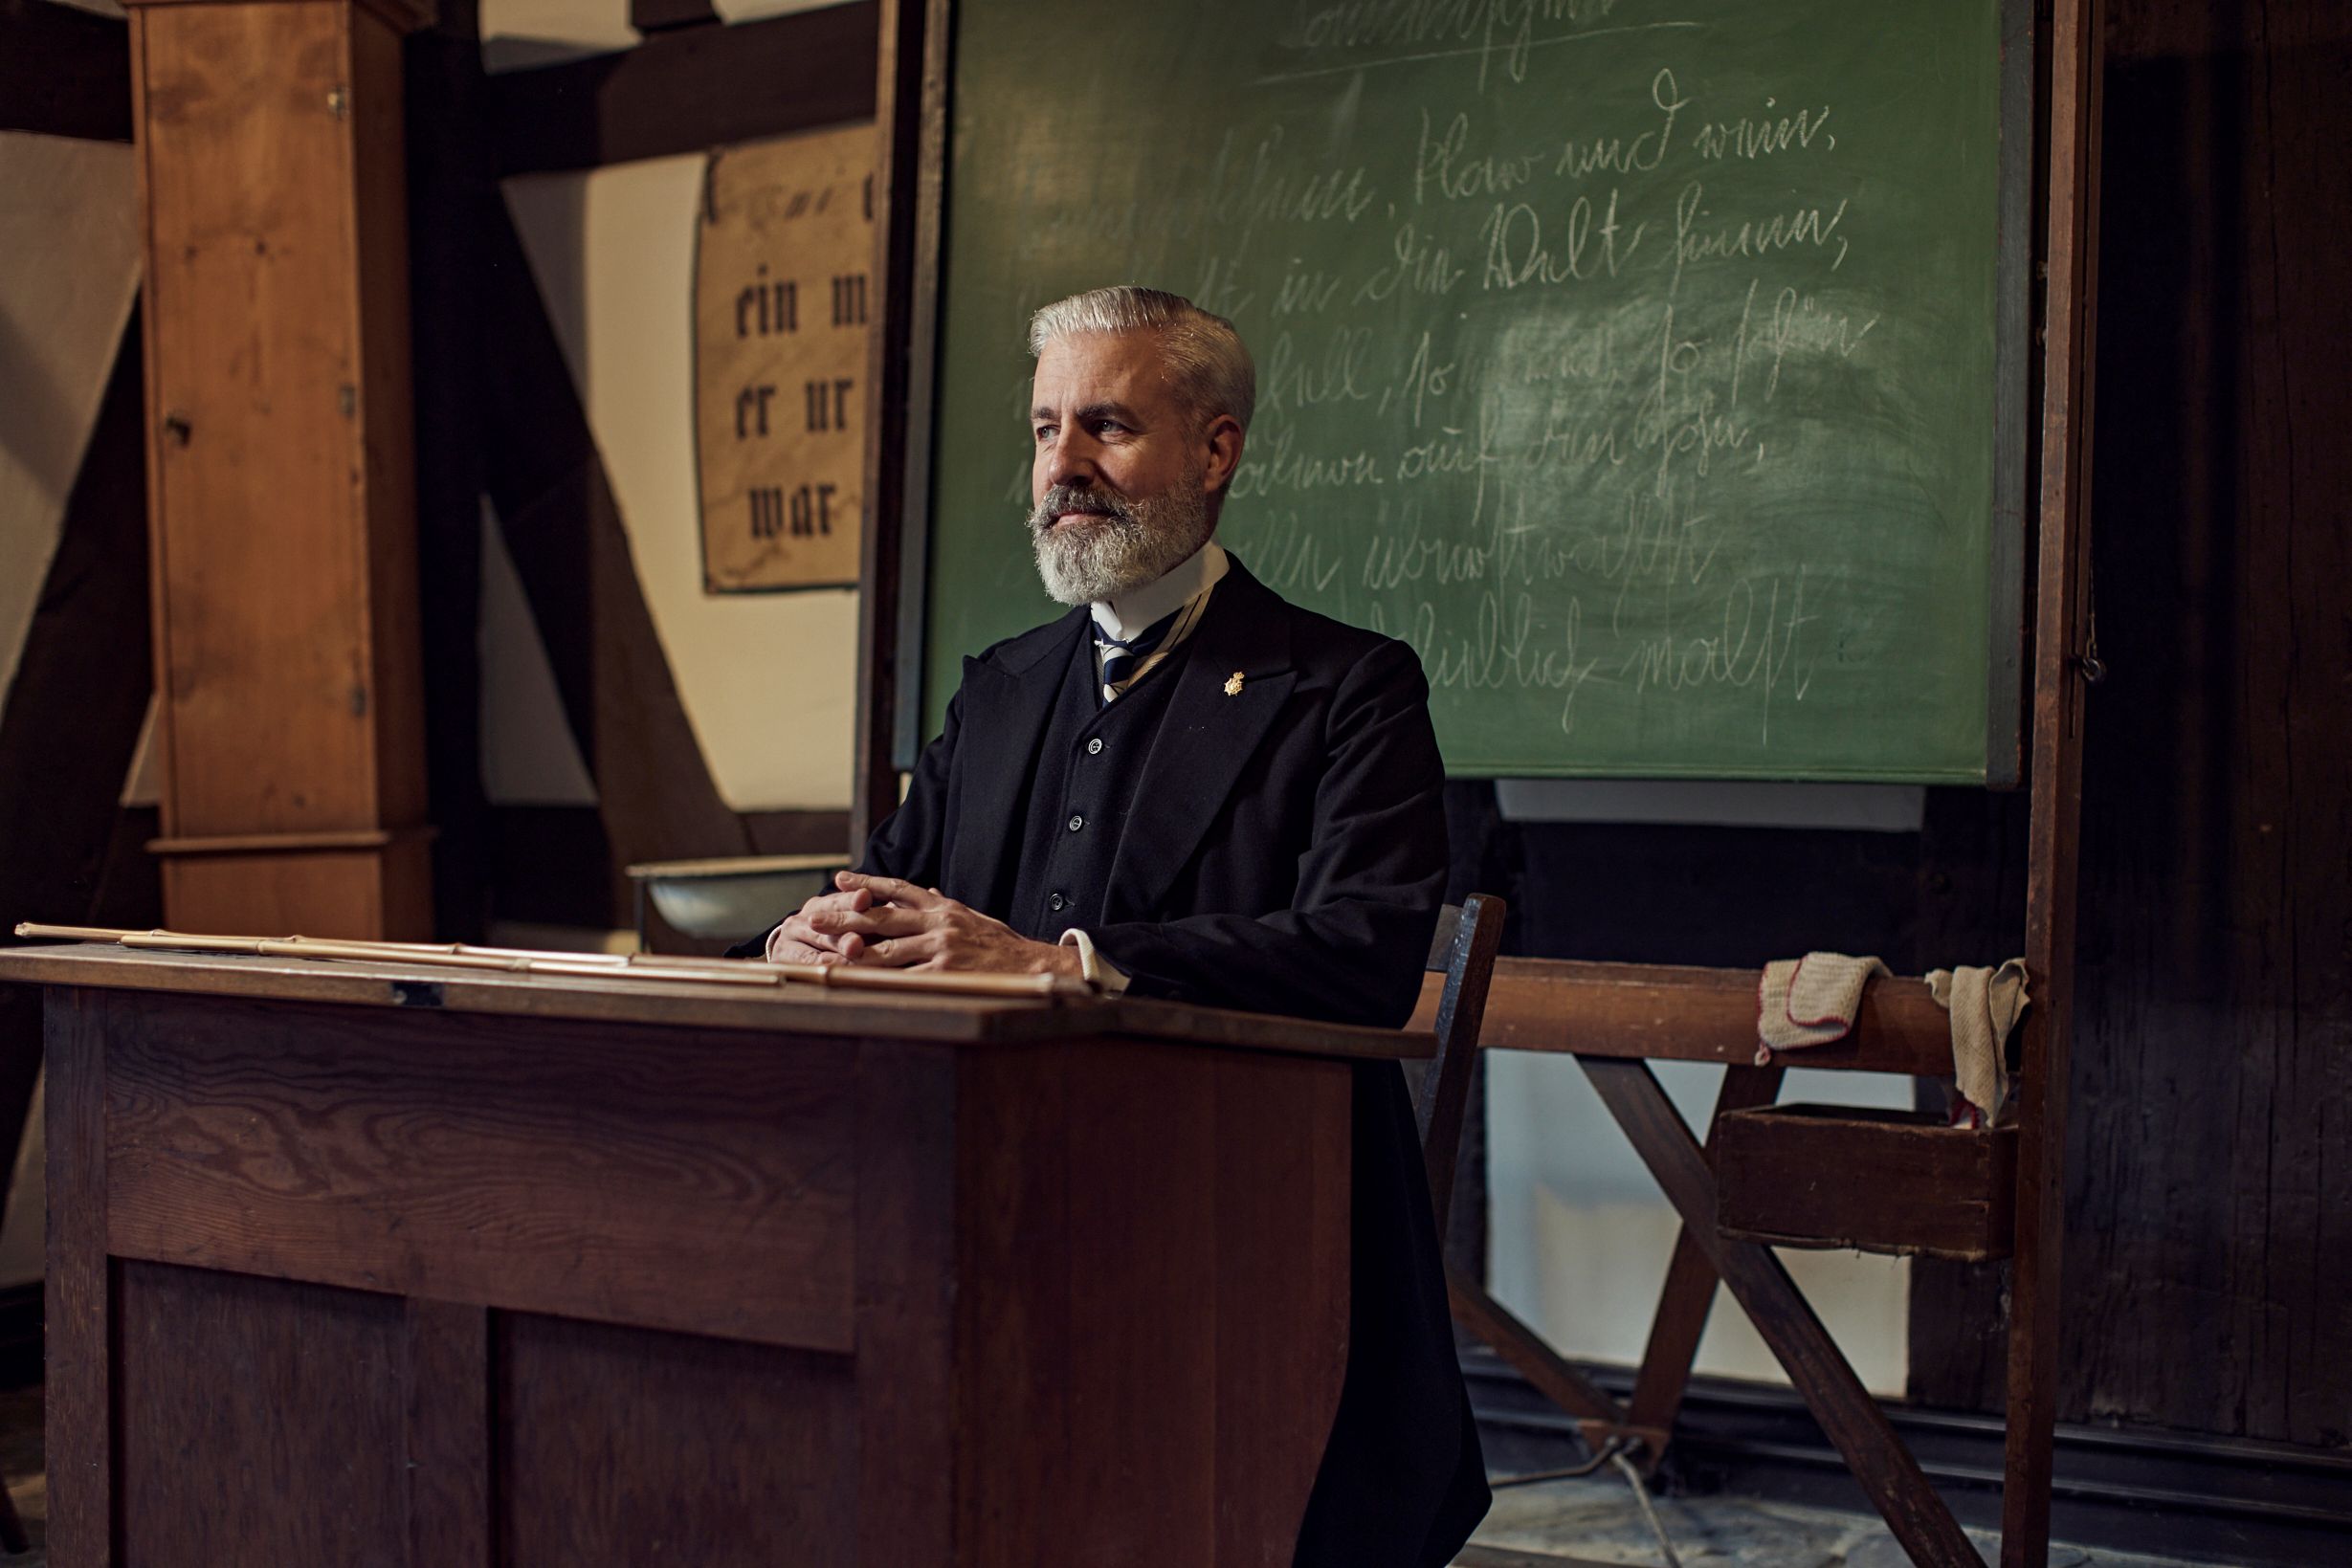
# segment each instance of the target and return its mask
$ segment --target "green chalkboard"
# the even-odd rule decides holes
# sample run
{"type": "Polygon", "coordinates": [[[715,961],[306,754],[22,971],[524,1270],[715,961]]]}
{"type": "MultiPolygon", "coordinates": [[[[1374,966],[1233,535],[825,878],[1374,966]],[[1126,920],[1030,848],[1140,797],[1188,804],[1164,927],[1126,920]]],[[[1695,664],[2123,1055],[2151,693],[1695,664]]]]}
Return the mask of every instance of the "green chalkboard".
{"type": "Polygon", "coordinates": [[[2016,0],[1451,0],[1081,6],[1059,0],[960,0],[955,8],[922,666],[924,724],[935,731],[966,653],[1049,616],[1018,521],[1029,501],[1027,316],[1076,289],[1127,280],[1171,289],[1232,319],[1255,354],[1261,392],[1219,537],[1278,592],[1341,618],[1403,636],[1420,652],[1449,768],[1458,774],[2007,782],[2016,772],[2030,65],[2016,0]]]}

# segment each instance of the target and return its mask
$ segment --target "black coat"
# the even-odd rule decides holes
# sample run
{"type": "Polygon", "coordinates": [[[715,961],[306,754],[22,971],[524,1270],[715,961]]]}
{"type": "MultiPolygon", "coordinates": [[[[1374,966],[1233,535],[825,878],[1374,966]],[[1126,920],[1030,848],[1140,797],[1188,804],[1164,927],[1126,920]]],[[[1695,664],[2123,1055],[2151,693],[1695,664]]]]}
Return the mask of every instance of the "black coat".
{"type": "MultiPolygon", "coordinates": [[[[1130,977],[1131,994],[1380,1027],[1401,1027],[1413,1010],[1448,869],[1440,762],[1419,662],[1407,645],[1291,606],[1233,563],[1183,652],[1161,676],[1177,682],[1120,836],[1099,921],[1086,928],[1099,953],[1130,977]]],[[[1354,1288],[1349,1360],[1339,1414],[1308,1510],[1296,1559],[1314,1568],[1418,1568],[1448,1563],[1489,1502],[1482,1465],[1454,1354],[1429,1199],[1402,1073],[1393,1062],[1360,1067],[1355,1090],[1354,1288]]],[[[1002,919],[1024,856],[1025,788],[1087,611],[1084,607],[967,659],[942,735],[922,755],[903,806],[874,834],[862,869],[929,886],[1002,919]]]]}

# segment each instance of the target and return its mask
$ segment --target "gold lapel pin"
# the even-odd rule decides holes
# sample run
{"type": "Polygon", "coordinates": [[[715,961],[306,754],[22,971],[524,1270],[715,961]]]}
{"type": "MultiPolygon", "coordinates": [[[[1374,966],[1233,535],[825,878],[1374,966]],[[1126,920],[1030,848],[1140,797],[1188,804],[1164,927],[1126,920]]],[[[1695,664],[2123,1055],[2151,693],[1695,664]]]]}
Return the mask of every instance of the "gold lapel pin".
{"type": "Polygon", "coordinates": [[[1241,693],[1244,683],[1244,674],[1240,671],[1235,671],[1227,680],[1224,685],[1224,693],[1230,696],[1237,696],[1241,693]]]}

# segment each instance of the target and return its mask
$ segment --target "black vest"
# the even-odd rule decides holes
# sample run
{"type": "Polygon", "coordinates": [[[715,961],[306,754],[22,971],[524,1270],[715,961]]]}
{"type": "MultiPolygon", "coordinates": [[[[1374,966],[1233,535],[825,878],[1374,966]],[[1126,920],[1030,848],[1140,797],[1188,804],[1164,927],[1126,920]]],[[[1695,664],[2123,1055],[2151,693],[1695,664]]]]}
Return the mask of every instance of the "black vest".
{"type": "Polygon", "coordinates": [[[1015,931],[1035,940],[1057,941],[1066,929],[1099,926],[1121,833],[1189,645],[1178,649],[1113,703],[1101,702],[1090,622],[1082,623],[1032,772],[1012,897],[1004,918],[1015,931]]]}

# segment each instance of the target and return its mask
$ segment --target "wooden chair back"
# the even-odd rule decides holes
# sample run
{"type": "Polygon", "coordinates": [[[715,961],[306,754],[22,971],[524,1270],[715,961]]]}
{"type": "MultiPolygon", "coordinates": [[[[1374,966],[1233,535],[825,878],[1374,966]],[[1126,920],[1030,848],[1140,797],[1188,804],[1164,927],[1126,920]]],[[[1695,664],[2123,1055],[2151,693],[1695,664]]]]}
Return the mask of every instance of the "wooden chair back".
{"type": "Polygon", "coordinates": [[[1416,1106],[1416,1117],[1441,1247],[1446,1239],[1467,1101],[1493,969],[1508,907],[1500,897],[1472,894],[1460,906],[1444,906],[1425,968],[1446,976],[1433,1027],[1437,1047],[1423,1076],[1416,1106]]]}

